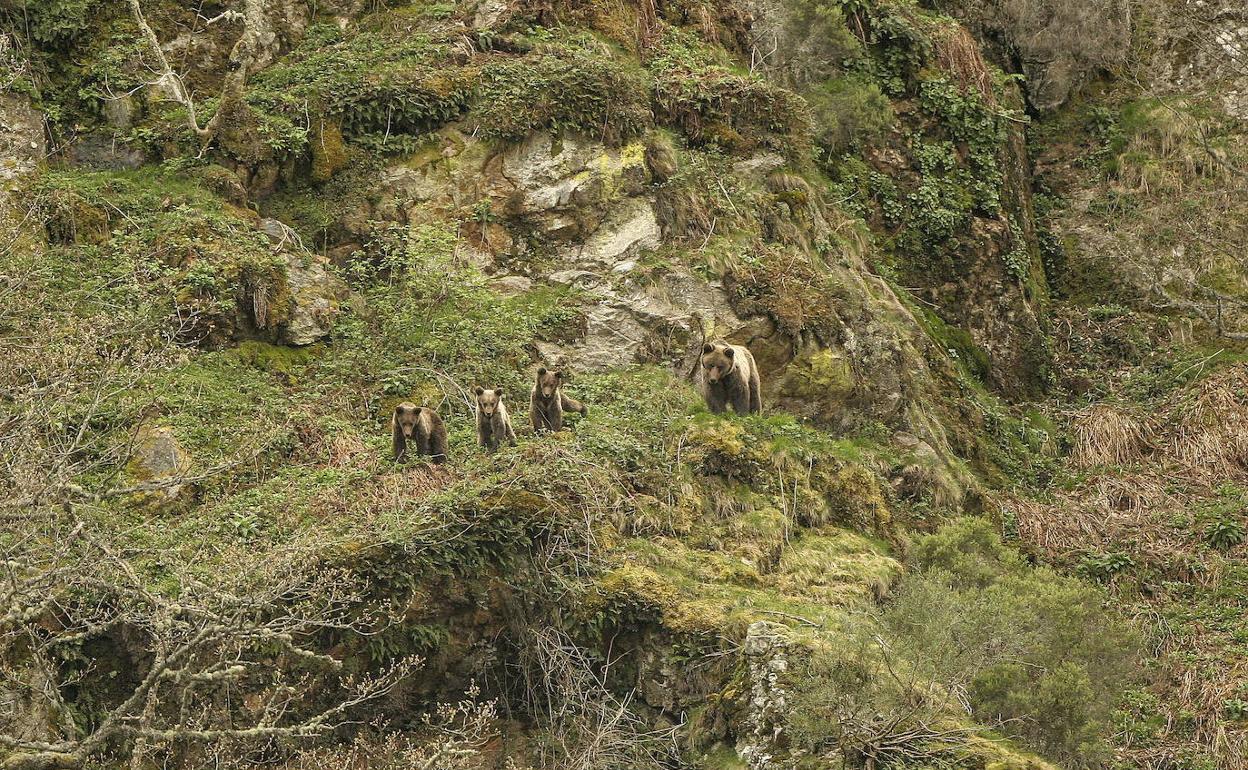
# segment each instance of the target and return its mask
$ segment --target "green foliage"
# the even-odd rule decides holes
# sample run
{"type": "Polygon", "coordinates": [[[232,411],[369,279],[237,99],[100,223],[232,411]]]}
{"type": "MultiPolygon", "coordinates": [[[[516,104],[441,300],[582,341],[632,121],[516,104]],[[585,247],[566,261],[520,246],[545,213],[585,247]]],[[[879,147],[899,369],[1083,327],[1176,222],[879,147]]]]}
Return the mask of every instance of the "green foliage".
{"type": "Polygon", "coordinates": [[[1135,561],[1129,554],[1121,552],[1113,552],[1100,554],[1091,554],[1085,557],[1081,565],[1082,571],[1090,577],[1103,581],[1110,580],[1119,574],[1132,569],[1135,565],[1135,561]]]}
{"type": "Polygon", "coordinates": [[[952,523],[935,534],[919,539],[911,554],[916,572],[902,583],[897,601],[885,612],[885,622],[900,646],[915,660],[928,661],[934,681],[967,684],[970,705],[981,720],[1005,719],[1000,729],[1022,739],[1067,767],[1096,767],[1110,755],[1106,744],[1111,716],[1119,695],[1136,675],[1137,635],[1123,620],[1106,610],[1106,597],[1094,587],[1043,568],[1028,569],[1018,555],[1002,544],[988,521],[968,519],[952,523]]]}
{"type": "Polygon", "coordinates": [[[909,247],[919,253],[928,249],[939,249],[968,225],[974,204],[971,188],[973,181],[968,170],[961,167],[956,147],[950,142],[928,142],[920,140],[914,144],[913,153],[921,175],[919,186],[907,197],[908,209],[907,220],[909,227],[908,236],[916,240],[909,247]]]}
{"type": "Polygon", "coordinates": [[[870,21],[869,49],[871,54],[870,71],[875,80],[880,83],[885,93],[891,96],[902,96],[917,78],[920,71],[932,56],[932,42],[919,25],[911,6],[903,3],[877,3],[870,0],[849,0],[844,4],[847,9],[866,16],[870,21]]]}
{"type": "Polygon", "coordinates": [[[138,296],[156,313],[172,313],[176,306],[188,315],[178,333],[184,339],[193,341],[230,329],[237,318],[237,290],[260,293],[276,319],[282,313],[284,299],[285,264],[281,257],[272,253],[267,238],[237,211],[186,177],[147,169],[135,172],[50,172],[40,179],[37,194],[43,197],[45,226],[51,240],[65,250],[66,258],[81,258],[89,252],[102,264],[81,277],[88,280],[105,272],[104,264],[113,272],[105,294],[86,294],[94,304],[105,307],[111,298],[127,297],[132,304],[138,296]]]}
{"type": "Polygon", "coordinates": [[[1221,549],[1228,549],[1244,542],[1245,538],[1245,529],[1243,523],[1239,520],[1227,518],[1219,518],[1209,523],[1205,529],[1205,538],[1211,546],[1221,549]]]}
{"type": "Polygon", "coordinates": [[[22,22],[22,27],[36,44],[52,49],[66,47],[88,29],[99,10],[100,0],[41,0],[37,2],[25,4],[22,22]]]}
{"type": "Polygon", "coordinates": [[[985,102],[977,91],[963,88],[945,78],[923,80],[920,86],[920,103],[923,109],[939,120],[941,126],[963,151],[969,174],[966,180],[977,210],[986,214],[994,213],[1000,206],[1000,196],[1004,178],[998,159],[1007,138],[1006,120],[985,102]]]}
{"type": "Polygon", "coordinates": [[[991,363],[985,351],[975,341],[969,332],[960,327],[948,324],[928,307],[917,307],[915,316],[925,330],[947,355],[955,361],[969,377],[980,383],[986,382],[991,372],[991,363]]]}
{"type": "Polygon", "coordinates": [[[761,144],[792,155],[801,155],[810,144],[812,121],[810,107],[801,97],[756,75],[738,73],[693,35],[678,29],[666,29],[647,63],[654,80],[654,98],[657,120],[680,129],[694,142],[714,144],[733,151],[746,151],[761,144]]]}
{"type": "Polygon", "coordinates": [[[586,35],[542,41],[531,53],[519,58],[504,58],[484,66],[472,113],[472,121],[481,135],[491,139],[517,140],[538,129],[578,130],[615,144],[640,134],[651,122],[645,73],[635,64],[604,51],[601,43],[586,35]]]}
{"type": "Polygon", "coordinates": [[[1010,215],[1011,249],[1003,257],[1007,274],[1020,283],[1025,283],[1029,277],[1031,262],[1031,256],[1025,236],[1015,217],[1010,215]]]}
{"type": "Polygon", "coordinates": [[[852,75],[829,79],[807,90],[804,95],[812,110],[815,129],[814,140],[824,157],[833,157],[882,135],[893,126],[895,119],[890,100],[882,93],[877,83],[863,76],[852,75]]]}
{"type": "Polygon", "coordinates": [[[1206,542],[1215,549],[1229,550],[1243,543],[1248,537],[1248,532],[1245,527],[1245,520],[1248,516],[1248,492],[1238,485],[1229,483],[1218,487],[1216,500],[1206,505],[1200,513],[1198,520],[1203,522],[1203,535],[1206,542]]]}
{"type": "Polygon", "coordinates": [[[330,24],[311,27],[296,48],[276,64],[254,75],[249,85],[247,101],[261,116],[261,129],[279,149],[298,150],[305,144],[308,114],[326,115],[341,123],[342,130],[350,135],[377,132],[419,134],[458,117],[466,110],[477,79],[474,70],[453,64],[447,36],[437,26],[424,23],[419,15],[410,16],[399,12],[370,16],[365,24],[343,30],[330,24]]]}
{"type": "Polygon", "coordinates": [[[538,289],[515,297],[501,298],[487,288],[483,275],[455,260],[456,230],[450,225],[422,225],[411,227],[393,224],[378,226],[365,249],[355,254],[345,273],[366,301],[359,311],[343,318],[337,331],[347,350],[326,365],[335,367],[347,379],[366,377],[383,383],[388,393],[405,393],[432,371],[440,371],[466,384],[478,382],[506,385],[519,398],[528,381],[518,379],[518,368],[530,358],[528,347],[534,339],[553,339],[581,323],[573,289],[538,289]],[[410,369],[416,364],[427,370],[419,375],[410,369]]]}

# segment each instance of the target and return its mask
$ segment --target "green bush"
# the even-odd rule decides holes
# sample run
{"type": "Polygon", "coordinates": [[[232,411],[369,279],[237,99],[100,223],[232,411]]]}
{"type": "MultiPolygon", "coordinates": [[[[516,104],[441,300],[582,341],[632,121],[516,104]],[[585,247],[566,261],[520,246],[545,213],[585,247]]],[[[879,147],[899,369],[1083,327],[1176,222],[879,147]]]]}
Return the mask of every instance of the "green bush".
{"type": "Polygon", "coordinates": [[[895,118],[890,101],[874,81],[859,75],[829,79],[805,92],[812,111],[816,128],[815,143],[826,156],[835,156],[884,133],[892,126],[895,118]]]}
{"type": "Polygon", "coordinates": [[[308,129],[306,115],[325,115],[341,124],[342,130],[350,135],[372,132],[421,133],[460,116],[465,111],[476,83],[474,69],[453,63],[450,45],[435,25],[396,13],[376,15],[367,25],[344,31],[330,24],[311,27],[297,48],[277,63],[253,76],[246,101],[261,115],[262,130],[281,136],[293,136],[289,123],[308,129]]]}
{"type": "Polygon", "coordinates": [[[1007,143],[1006,121],[997,110],[988,105],[977,91],[963,88],[946,78],[925,79],[920,85],[920,103],[924,110],[939,120],[941,126],[951,139],[958,144],[965,156],[959,158],[969,170],[966,180],[977,210],[986,214],[993,214],[999,207],[1004,177],[997,156],[1007,143]]]}
{"type": "Polygon", "coordinates": [[[99,0],[40,0],[40,2],[17,4],[24,11],[21,26],[30,36],[35,43],[51,48],[56,48],[71,43],[88,29],[95,15],[99,13],[99,0]]]}
{"type": "Polygon", "coordinates": [[[690,33],[668,28],[659,42],[648,65],[654,80],[654,99],[657,119],[680,129],[695,142],[715,144],[734,151],[746,151],[761,144],[794,155],[811,145],[812,119],[810,107],[801,97],[758,76],[735,71],[690,33]]]}
{"type": "Polygon", "coordinates": [[[651,121],[644,73],[639,67],[614,56],[591,36],[539,43],[534,51],[520,58],[504,59],[487,65],[483,68],[471,118],[481,136],[492,139],[519,140],[536,129],[573,129],[597,136],[610,143],[617,143],[642,133],[651,121]]]}
{"type": "Polygon", "coordinates": [[[1096,767],[1109,756],[1104,740],[1117,698],[1135,677],[1139,641],[1132,627],[1106,607],[1107,597],[1094,586],[1044,568],[1030,569],[1017,554],[1002,544],[989,522],[966,518],[918,540],[911,553],[915,572],[902,583],[895,603],[885,612],[885,623],[906,658],[922,662],[931,678],[950,687],[966,688],[975,717],[990,724],[1000,719],[1002,731],[1020,738],[1052,758],[1070,767],[1096,767]]]}

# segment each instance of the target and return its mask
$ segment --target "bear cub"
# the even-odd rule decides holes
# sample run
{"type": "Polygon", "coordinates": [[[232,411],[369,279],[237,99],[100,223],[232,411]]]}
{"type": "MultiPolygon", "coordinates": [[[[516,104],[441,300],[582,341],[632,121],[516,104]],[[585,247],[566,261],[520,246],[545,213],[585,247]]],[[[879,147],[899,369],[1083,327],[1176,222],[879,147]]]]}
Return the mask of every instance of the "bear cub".
{"type": "Polygon", "coordinates": [[[505,441],[514,447],[516,438],[503,398],[503,388],[485,389],[477,385],[475,389],[476,399],[476,420],[478,439],[481,446],[491,451],[497,449],[501,442],[505,441]]]}
{"type": "Polygon", "coordinates": [[[587,407],[582,403],[566,396],[562,391],[562,372],[548,370],[543,367],[538,369],[535,383],[531,391],[530,410],[531,423],[535,433],[540,433],[545,431],[556,432],[562,429],[564,412],[576,412],[584,416],[588,413],[587,407]]]}
{"type": "Polygon", "coordinates": [[[427,407],[421,407],[409,402],[403,402],[396,406],[392,416],[392,437],[394,454],[396,462],[403,462],[413,448],[417,456],[427,455],[436,463],[441,464],[447,460],[447,434],[443,421],[436,411],[427,407]]]}
{"type": "Polygon", "coordinates": [[[743,346],[723,343],[709,343],[704,346],[701,357],[702,379],[702,394],[709,409],[715,413],[723,413],[729,405],[739,414],[756,414],[762,411],[760,378],[754,358],[748,349],[743,346]]]}

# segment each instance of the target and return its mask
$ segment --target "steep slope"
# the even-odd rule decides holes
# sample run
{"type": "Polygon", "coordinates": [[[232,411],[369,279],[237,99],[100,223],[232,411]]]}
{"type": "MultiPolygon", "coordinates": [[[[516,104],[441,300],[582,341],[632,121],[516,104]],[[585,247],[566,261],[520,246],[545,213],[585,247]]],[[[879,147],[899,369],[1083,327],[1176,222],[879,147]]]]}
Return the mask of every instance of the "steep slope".
{"type": "MultiPolygon", "coordinates": [[[[1241,752],[1218,709],[1238,687],[1234,670],[1211,683],[1190,732],[1154,728],[1196,665],[1181,656],[1234,654],[1232,626],[1210,643],[1142,646],[1138,612],[1157,597],[1126,595],[1122,538],[1170,509],[1131,489],[1127,523],[1082,507],[1122,479],[1110,466],[1141,459],[1159,476],[1221,458],[1221,475],[1189,480],[1208,503],[1234,507],[1239,470],[1237,369],[1202,376],[1235,357],[1209,350],[1148,391],[1182,420],[1189,412],[1178,387],[1204,388],[1203,405],[1164,449],[1152,429],[1094,405],[1070,420],[1075,452],[1059,461],[1066,405],[1118,393],[1095,378],[1110,362],[1132,377],[1150,362],[1127,322],[1157,313],[1139,279],[1089,246],[1115,237],[1123,254],[1150,256],[1152,209],[1115,231],[1085,199],[1176,152],[1167,135],[1071,106],[1028,133],[1028,113],[1064,89],[1023,92],[999,46],[1008,28],[960,5],[967,24],[908,2],[660,3],[318,3],[252,0],[192,12],[172,2],[0,4],[13,71],[0,94],[0,146],[15,148],[3,171],[0,405],[8,605],[0,622],[0,755],[8,768],[217,763],[382,767],[950,767],[983,768],[1234,766],[1241,752]],[[703,342],[717,337],[749,346],[764,371],[764,416],[708,415],[690,383],[703,342]],[[451,464],[397,466],[388,455],[388,414],[403,399],[436,407],[450,427],[451,464]],[[523,398],[538,364],[563,367],[590,414],[555,436],[530,435],[523,398]],[[488,456],[474,447],[471,385],[502,385],[521,433],[520,445],[488,456]],[[1101,131],[1109,172],[1072,165],[1101,131]],[[1029,565],[1002,536],[1065,572],[1029,565]]],[[[1221,176],[1195,168],[1201,217],[1230,211],[1221,176]]],[[[1215,324],[1181,325],[1176,348],[1235,332],[1219,298],[1215,324]]],[[[1229,262],[1190,284],[1238,297],[1243,266],[1229,262]]],[[[1193,578],[1181,593],[1213,613],[1221,598],[1193,578]]],[[[1150,188],[1152,206],[1178,208],[1173,187],[1150,188]]],[[[1174,316],[1189,317],[1196,293],[1175,291],[1174,316]]],[[[1095,110],[1121,104],[1113,91],[1096,95],[1095,110]]]]}

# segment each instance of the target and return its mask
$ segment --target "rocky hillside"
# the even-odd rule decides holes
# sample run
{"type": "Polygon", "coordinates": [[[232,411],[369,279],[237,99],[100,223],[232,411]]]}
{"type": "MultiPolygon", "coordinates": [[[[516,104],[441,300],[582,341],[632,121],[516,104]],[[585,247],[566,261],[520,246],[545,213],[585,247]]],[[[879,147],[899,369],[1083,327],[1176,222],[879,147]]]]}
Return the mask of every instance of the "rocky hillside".
{"type": "Polygon", "coordinates": [[[1160,0],[494,0],[408,3],[401,0],[0,0],[0,768],[180,767],[806,770],[868,768],[1237,770],[1248,765],[1248,85],[1248,15],[1235,4],[1160,0]],[[712,414],[698,394],[703,344],[720,340],[748,347],[762,372],[762,415],[712,414]],[[389,417],[405,400],[437,410],[449,432],[449,463],[395,462],[389,417]],[[530,430],[527,395],[539,366],[562,370],[565,392],[589,406],[553,435],[530,430]],[[502,388],[519,440],[491,454],[477,446],[475,387],[502,388]]]}

